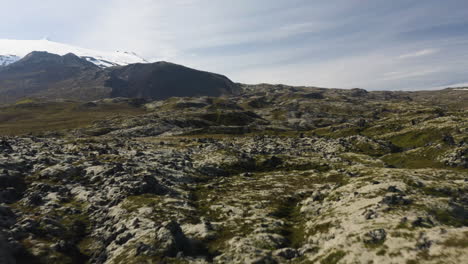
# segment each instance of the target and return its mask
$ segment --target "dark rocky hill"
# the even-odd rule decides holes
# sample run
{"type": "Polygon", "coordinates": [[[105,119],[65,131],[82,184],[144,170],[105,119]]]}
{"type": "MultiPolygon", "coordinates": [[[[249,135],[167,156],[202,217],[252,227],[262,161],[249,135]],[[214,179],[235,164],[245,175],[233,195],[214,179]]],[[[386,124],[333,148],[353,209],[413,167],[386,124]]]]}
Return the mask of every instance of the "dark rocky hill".
{"type": "Polygon", "coordinates": [[[79,100],[84,99],[90,99],[94,97],[105,96],[103,92],[96,96],[86,89],[93,87],[102,80],[99,79],[100,71],[99,67],[80,58],[72,54],[61,56],[44,52],[33,52],[17,62],[4,67],[0,68],[0,103],[13,103],[19,99],[26,97],[41,97],[54,99],[60,97],[79,100]]]}
{"type": "Polygon", "coordinates": [[[195,70],[183,66],[165,62],[160,62],[149,64],[133,64],[121,67],[114,67],[103,69],[73,54],[61,56],[45,52],[32,52],[21,60],[15,63],[0,68],[0,104],[13,103],[23,98],[60,99],[58,98],[84,101],[95,100],[110,97],[132,97],[150,99],[164,99],[174,96],[218,96],[226,94],[235,94],[240,91],[237,85],[224,76],[212,73],[195,70]]]}
{"type": "Polygon", "coordinates": [[[237,85],[224,76],[217,74],[195,70],[176,64],[165,62],[157,62],[149,64],[133,64],[117,68],[111,69],[109,79],[106,83],[107,86],[112,87],[111,97],[133,97],[157,99],[163,99],[174,96],[182,97],[193,96],[219,96],[225,94],[236,94],[240,91],[237,85]]]}

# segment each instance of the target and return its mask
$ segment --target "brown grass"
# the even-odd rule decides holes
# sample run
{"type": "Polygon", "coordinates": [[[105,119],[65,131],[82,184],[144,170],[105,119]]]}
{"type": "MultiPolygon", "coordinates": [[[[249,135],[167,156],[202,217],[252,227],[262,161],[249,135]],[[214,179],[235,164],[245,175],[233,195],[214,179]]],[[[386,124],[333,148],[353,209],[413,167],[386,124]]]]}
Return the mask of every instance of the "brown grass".
{"type": "Polygon", "coordinates": [[[88,126],[95,121],[110,118],[114,116],[132,116],[145,113],[143,109],[134,107],[124,103],[100,104],[95,107],[88,107],[84,106],[80,103],[74,102],[50,102],[46,103],[29,103],[3,107],[0,108],[0,136],[5,135],[9,136],[18,135],[22,135],[30,133],[35,134],[46,132],[80,128],[88,126]]]}

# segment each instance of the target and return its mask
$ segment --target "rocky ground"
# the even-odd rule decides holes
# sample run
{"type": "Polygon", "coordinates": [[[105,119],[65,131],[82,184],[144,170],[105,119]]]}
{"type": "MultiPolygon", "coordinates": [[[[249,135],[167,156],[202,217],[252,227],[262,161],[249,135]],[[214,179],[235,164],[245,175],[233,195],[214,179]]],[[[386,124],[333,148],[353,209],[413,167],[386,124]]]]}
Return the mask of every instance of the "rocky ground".
{"type": "Polygon", "coordinates": [[[84,103],[79,108],[93,108],[105,104],[130,104],[139,109],[134,115],[116,116],[101,119],[89,125],[72,129],[3,136],[0,140],[0,263],[324,263],[462,263],[468,255],[468,91],[446,90],[434,92],[368,92],[358,89],[346,90],[260,85],[243,87],[244,92],[238,96],[215,98],[172,98],[164,101],[144,102],[120,98],[84,103]]]}

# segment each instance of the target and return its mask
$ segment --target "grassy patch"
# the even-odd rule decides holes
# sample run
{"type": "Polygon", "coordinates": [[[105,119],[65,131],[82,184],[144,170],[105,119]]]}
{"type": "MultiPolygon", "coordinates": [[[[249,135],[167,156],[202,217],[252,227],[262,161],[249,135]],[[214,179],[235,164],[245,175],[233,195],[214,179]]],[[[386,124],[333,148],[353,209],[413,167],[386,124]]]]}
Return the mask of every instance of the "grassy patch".
{"type": "Polygon", "coordinates": [[[346,185],[348,182],[348,180],[346,176],[342,174],[335,174],[337,173],[326,176],[328,177],[319,176],[314,178],[312,181],[317,184],[333,183],[337,184],[341,186],[346,185]]]}
{"type": "Polygon", "coordinates": [[[321,264],[335,264],[337,263],[346,256],[346,253],[344,251],[338,250],[336,251],[331,253],[325,258],[320,261],[321,264]]]}
{"type": "Polygon", "coordinates": [[[253,122],[258,116],[251,112],[229,111],[218,111],[210,113],[204,114],[200,116],[202,119],[216,123],[217,125],[232,126],[245,126],[253,122]]]}
{"type": "Polygon", "coordinates": [[[311,229],[310,234],[310,235],[314,235],[318,233],[326,233],[333,227],[333,223],[331,222],[328,222],[324,223],[316,225],[311,229]]]}
{"type": "Polygon", "coordinates": [[[91,256],[94,252],[95,248],[95,246],[97,243],[98,242],[94,239],[90,237],[88,237],[83,239],[78,243],[78,245],[77,246],[80,252],[85,255],[87,256],[91,256]]]}
{"type": "Polygon", "coordinates": [[[463,208],[457,208],[446,209],[438,208],[434,208],[429,210],[429,213],[433,215],[437,221],[438,221],[442,224],[449,226],[459,227],[468,226],[468,218],[466,218],[466,213],[463,208]],[[462,213],[457,211],[462,210],[462,213]]]}
{"type": "Polygon", "coordinates": [[[122,204],[122,208],[130,212],[134,212],[143,207],[149,207],[153,208],[159,206],[161,206],[162,201],[161,197],[153,194],[145,194],[141,195],[135,196],[130,196],[126,198],[122,204]]]}
{"type": "Polygon", "coordinates": [[[386,122],[375,125],[365,129],[362,133],[363,135],[371,137],[378,137],[383,135],[386,134],[399,131],[405,127],[401,124],[401,121],[396,122],[392,121],[386,121],[386,122]]]}
{"type": "Polygon", "coordinates": [[[287,119],[287,111],[283,110],[275,110],[271,112],[272,116],[272,119],[276,121],[286,121],[287,119]]]}
{"type": "Polygon", "coordinates": [[[427,195],[437,197],[450,197],[454,196],[451,192],[450,190],[442,189],[434,187],[422,187],[421,189],[424,194],[427,195]]]}
{"type": "Polygon", "coordinates": [[[271,215],[278,218],[285,220],[285,227],[281,230],[281,234],[287,238],[289,242],[289,246],[294,248],[298,248],[302,246],[305,242],[306,236],[308,235],[305,230],[305,222],[303,217],[300,212],[300,207],[297,206],[298,199],[290,198],[285,200],[277,202],[271,215]]]}
{"type": "Polygon", "coordinates": [[[361,128],[355,127],[341,128],[339,129],[331,127],[327,127],[323,128],[319,128],[313,131],[316,135],[325,137],[330,138],[335,138],[346,137],[356,135],[360,135],[362,130],[361,128]]]}
{"type": "Polygon", "coordinates": [[[383,156],[382,159],[386,164],[391,165],[397,168],[407,168],[411,169],[430,168],[446,168],[446,166],[442,163],[437,160],[438,156],[446,150],[444,148],[440,149],[435,147],[424,147],[416,150],[406,151],[407,152],[394,153],[383,156]]]}
{"type": "Polygon", "coordinates": [[[20,100],[15,103],[15,105],[31,104],[36,102],[36,100],[32,98],[27,98],[20,100]]]}
{"type": "Polygon", "coordinates": [[[422,147],[430,143],[436,143],[441,141],[443,137],[448,133],[447,129],[439,129],[441,130],[433,129],[428,129],[424,130],[416,130],[407,132],[391,137],[389,140],[395,145],[402,148],[411,148],[422,147]]]}
{"type": "Polygon", "coordinates": [[[62,130],[81,128],[91,125],[95,121],[110,118],[117,116],[132,116],[144,113],[144,109],[134,107],[120,103],[99,105],[91,108],[81,107],[81,104],[76,102],[59,102],[37,103],[25,103],[20,101],[20,104],[0,108],[0,135],[22,135],[30,133],[37,134],[48,132],[56,132],[62,130]]]}
{"type": "Polygon", "coordinates": [[[444,242],[443,243],[444,246],[449,247],[464,248],[468,248],[468,232],[467,231],[463,232],[463,237],[452,237],[448,239],[444,242]]]}
{"type": "Polygon", "coordinates": [[[381,249],[375,253],[377,254],[375,255],[381,256],[385,256],[387,254],[387,250],[382,248],[383,249],[381,249]]]}

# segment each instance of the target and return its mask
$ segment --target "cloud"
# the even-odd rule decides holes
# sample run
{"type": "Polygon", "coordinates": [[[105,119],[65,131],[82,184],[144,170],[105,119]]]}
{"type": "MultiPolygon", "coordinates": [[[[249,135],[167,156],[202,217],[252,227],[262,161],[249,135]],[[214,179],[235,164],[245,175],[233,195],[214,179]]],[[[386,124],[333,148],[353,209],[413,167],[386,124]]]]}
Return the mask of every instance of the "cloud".
{"type": "Polygon", "coordinates": [[[402,55],[399,56],[399,59],[407,59],[419,57],[426,56],[439,52],[438,51],[437,49],[424,49],[416,52],[415,52],[402,55]]]}
{"type": "Polygon", "coordinates": [[[21,14],[14,12],[5,12],[3,19],[8,22],[0,26],[0,37],[17,38],[38,38],[49,34],[53,40],[100,50],[122,50],[133,51],[149,59],[166,60],[196,68],[225,74],[235,81],[253,83],[265,82],[350,88],[355,87],[370,89],[420,89],[440,86],[450,83],[463,83],[468,81],[466,73],[468,66],[468,27],[468,3],[463,0],[392,1],[380,0],[367,1],[357,0],[310,1],[302,0],[277,1],[267,0],[172,0],[103,0],[99,1],[83,0],[78,2],[47,0],[38,2],[19,0],[1,3],[13,10],[22,10],[21,14]]]}
{"type": "Polygon", "coordinates": [[[468,82],[463,82],[465,83],[453,83],[437,86],[429,88],[432,89],[436,89],[453,88],[463,88],[467,89],[468,85],[468,82]]]}
{"type": "Polygon", "coordinates": [[[396,71],[398,72],[393,72],[385,73],[384,75],[385,77],[381,80],[387,80],[406,79],[416,77],[425,76],[431,74],[433,74],[439,72],[439,70],[435,69],[422,69],[424,70],[416,71],[408,71],[402,72],[396,71]]]}
{"type": "Polygon", "coordinates": [[[122,0],[115,0],[103,10],[99,17],[89,25],[88,30],[76,37],[76,41],[82,43],[87,46],[99,46],[101,49],[134,51],[141,54],[154,56],[161,59],[173,57],[177,54],[177,50],[166,42],[172,37],[163,29],[168,26],[163,21],[159,21],[157,17],[161,16],[163,11],[160,5],[159,1],[143,0],[137,0],[130,2],[122,0]]]}

